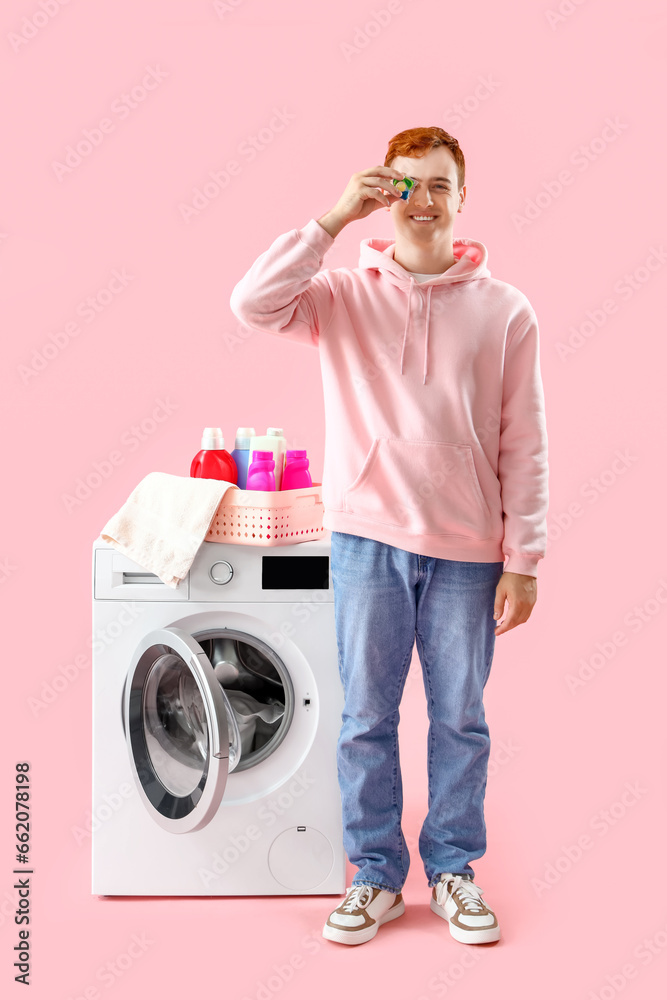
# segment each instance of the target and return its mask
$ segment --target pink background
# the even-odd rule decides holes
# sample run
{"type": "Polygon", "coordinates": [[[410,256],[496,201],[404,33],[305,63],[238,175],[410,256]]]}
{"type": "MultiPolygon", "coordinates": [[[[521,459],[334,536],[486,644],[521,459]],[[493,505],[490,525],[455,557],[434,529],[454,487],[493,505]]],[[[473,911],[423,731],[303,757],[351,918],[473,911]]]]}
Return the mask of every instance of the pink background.
{"type": "MultiPolygon", "coordinates": [[[[159,987],[167,995],[247,997],[369,994],[405,998],[506,996],[658,998],[667,973],[665,838],[664,630],[667,588],[664,518],[664,172],[665,16],[657,0],[565,2],[443,4],[434,0],[358,2],[142,0],[7,1],[0,12],[4,194],[0,214],[3,346],[4,520],[0,550],[5,678],[1,812],[0,976],[13,992],[14,762],[31,761],[34,865],[32,998],[76,998],[96,984],[98,970],[125,952],[134,934],[145,934],[152,944],[110,988],[112,996],[139,997],[159,987]],[[404,917],[361,949],[343,949],[318,937],[335,897],[100,900],[90,894],[90,840],[77,844],[73,831],[89,819],[91,779],[90,566],[92,540],[150,470],[186,475],[205,425],[221,425],[229,440],[238,424],[283,425],[292,447],[306,447],[318,479],[323,459],[323,403],[317,352],[240,328],[228,306],[232,286],[276,236],[332,208],[352,173],[383,161],[389,138],[406,127],[440,124],[459,139],[467,160],[467,204],[454,232],[487,244],[491,273],[526,292],[540,320],[550,459],[549,548],[539,568],[537,604],[529,622],[498,638],[485,704],[493,742],[487,798],[488,852],[473,867],[504,932],[499,946],[460,946],[432,913],[416,840],[426,805],[426,705],[416,652],[404,700],[400,728],[405,794],[404,824],[412,854],[404,917]],[[106,117],[112,129],[60,180],[53,165],[106,117]],[[189,222],[181,209],[231,159],[241,167],[189,222]],[[77,656],[86,664],[44,711],[30,706],[77,656]],[[121,117],[118,102],[153,69],[152,90],[121,117]],[[108,475],[69,509],[67,497],[100,466],[108,475]],[[296,956],[299,967],[286,982],[272,978],[296,956]],[[104,292],[117,270],[128,282],[112,296],[104,292]],[[94,321],[79,310],[89,296],[98,302],[94,321]],[[168,402],[169,416],[153,421],[157,401],[168,402]],[[250,159],[248,141],[258,134],[261,148],[250,159]],[[567,677],[588,677],[571,691],[567,677]]],[[[343,230],[325,264],[356,266],[361,238],[392,235],[390,216],[381,210],[343,230]]]]}

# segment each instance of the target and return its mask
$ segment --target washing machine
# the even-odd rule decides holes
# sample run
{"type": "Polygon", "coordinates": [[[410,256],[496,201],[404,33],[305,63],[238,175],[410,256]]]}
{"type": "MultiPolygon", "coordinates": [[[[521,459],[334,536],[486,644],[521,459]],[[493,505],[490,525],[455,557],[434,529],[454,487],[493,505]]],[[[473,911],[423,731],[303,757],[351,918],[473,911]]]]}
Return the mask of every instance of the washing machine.
{"type": "Polygon", "coordinates": [[[92,893],[100,896],[344,894],[346,873],[336,749],[344,702],[339,672],[330,563],[330,532],[315,540],[270,548],[203,541],[187,577],[174,589],[99,538],[93,543],[93,708],[92,893]]]}

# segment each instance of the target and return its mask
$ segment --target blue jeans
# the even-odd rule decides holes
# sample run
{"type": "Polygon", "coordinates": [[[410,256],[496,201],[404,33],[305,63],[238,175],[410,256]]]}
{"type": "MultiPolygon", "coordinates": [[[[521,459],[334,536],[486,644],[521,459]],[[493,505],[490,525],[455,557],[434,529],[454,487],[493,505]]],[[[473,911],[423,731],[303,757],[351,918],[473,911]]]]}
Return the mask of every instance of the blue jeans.
{"type": "Polygon", "coordinates": [[[359,869],[352,881],[399,893],[405,882],[411,860],[401,826],[403,801],[397,730],[400,704],[416,638],[427,697],[428,718],[428,811],[419,836],[419,848],[429,886],[434,886],[443,872],[475,875],[469,861],[481,857],[486,851],[486,829],[483,810],[490,742],[481,696],[490,671],[495,642],[493,611],[496,587],[503,572],[504,562],[480,563],[425,557],[365,537],[331,531],[331,561],[339,667],[344,690],[344,706],[337,750],[338,775],[343,809],[344,845],[349,861],[359,869]]]}

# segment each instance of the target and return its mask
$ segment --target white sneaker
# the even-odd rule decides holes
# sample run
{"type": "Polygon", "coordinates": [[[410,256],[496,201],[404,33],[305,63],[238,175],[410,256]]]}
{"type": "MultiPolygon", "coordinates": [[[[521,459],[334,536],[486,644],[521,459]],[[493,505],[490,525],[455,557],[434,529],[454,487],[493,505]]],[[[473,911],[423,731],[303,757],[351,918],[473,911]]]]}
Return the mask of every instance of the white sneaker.
{"type": "Polygon", "coordinates": [[[483,891],[471,878],[451,873],[442,873],[440,880],[433,888],[430,907],[436,914],[448,921],[451,935],[458,942],[471,944],[497,941],[501,935],[496,915],[481,899],[483,891]]]}
{"type": "Polygon", "coordinates": [[[367,885],[359,884],[346,888],[346,897],[339,907],[331,913],[323,929],[323,937],[329,940],[345,944],[358,944],[365,943],[376,935],[380,925],[401,916],[406,910],[401,892],[396,894],[367,885]]]}

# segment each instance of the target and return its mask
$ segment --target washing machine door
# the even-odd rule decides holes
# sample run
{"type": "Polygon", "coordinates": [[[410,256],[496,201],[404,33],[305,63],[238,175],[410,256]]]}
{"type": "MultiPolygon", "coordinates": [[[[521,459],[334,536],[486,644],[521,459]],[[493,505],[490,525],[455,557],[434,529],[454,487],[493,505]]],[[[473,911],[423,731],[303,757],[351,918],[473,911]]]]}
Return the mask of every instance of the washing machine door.
{"type": "Polygon", "coordinates": [[[124,707],[124,727],[132,768],[140,796],[155,821],[166,830],[175,833],[191,832],[207,824],[220,806],[228,775],[240,760],[241,742],[233,711],[206,655],[195,639],[186,632],[175,627],[156,630],[145,636],[135,652],[125,686],[124,707]]]}

